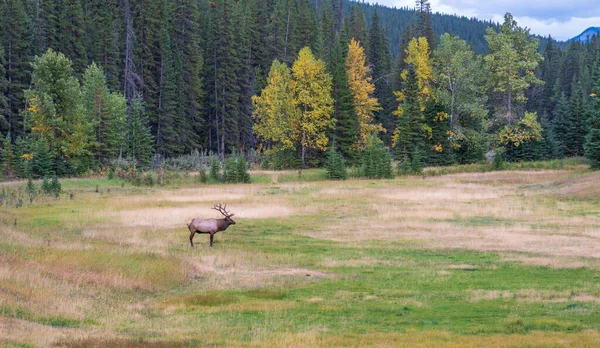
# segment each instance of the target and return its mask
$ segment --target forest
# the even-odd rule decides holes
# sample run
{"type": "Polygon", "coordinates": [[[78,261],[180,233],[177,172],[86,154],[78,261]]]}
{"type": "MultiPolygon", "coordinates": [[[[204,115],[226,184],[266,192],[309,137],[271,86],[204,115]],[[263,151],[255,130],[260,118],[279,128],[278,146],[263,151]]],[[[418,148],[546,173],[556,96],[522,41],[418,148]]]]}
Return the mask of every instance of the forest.
{"type": "Polygon", "coordinates": [[[253,156],[269,169],[321,167],[337,153],[348,166],[364,165],[374,151],[382,154],[383,162],[394,160],[416,166],[476,163],[494,159],[520,161],[587,156],[592,167],[600,166],[600,39],[595,37],[585,44],[578,42],[561,43],[549,38],[535,38],[507,12],[503,24],[434,13],[428,0],[417,0],[414,8],[395,9],[344,0],[138,0],[1,0],[0,9],[0,107],[0,178],[75,176],[109,167],[119,160],[141,168],[160,167],[164,161],[193,153],[213,154],[222,161],[230,155],[253,156]]]}

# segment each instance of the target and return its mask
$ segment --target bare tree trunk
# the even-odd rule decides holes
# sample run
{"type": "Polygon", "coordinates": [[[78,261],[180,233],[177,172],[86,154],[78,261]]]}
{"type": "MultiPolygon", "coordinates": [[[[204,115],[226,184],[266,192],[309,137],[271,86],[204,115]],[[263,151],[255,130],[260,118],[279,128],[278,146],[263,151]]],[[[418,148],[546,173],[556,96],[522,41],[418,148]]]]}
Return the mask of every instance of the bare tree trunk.
{"type": "Polygon", "coordinates": [[[287,56],[288,41],[289,31],[290,17],[291,9],[292,8],[288,7],[288,14],[286,28],[285,44],[284,49],[284,60],[287,56]]]}

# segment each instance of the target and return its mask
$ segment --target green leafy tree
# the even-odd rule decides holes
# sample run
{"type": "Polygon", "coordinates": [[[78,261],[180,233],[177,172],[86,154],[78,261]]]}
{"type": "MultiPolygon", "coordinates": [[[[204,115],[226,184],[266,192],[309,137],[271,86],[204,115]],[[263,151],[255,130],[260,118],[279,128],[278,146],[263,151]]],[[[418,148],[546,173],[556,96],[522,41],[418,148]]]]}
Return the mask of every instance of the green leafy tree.
{"type": "Polygon", "coordinates": [[[493,90],[503,96],[504,102],[500,108],[504,114],[509,127],[511,126],[514,120],[518,120],[519,116],[514,107],[515,104],[523,104],[526,100],[524,91],[532,85],[544,83],[535,76],[534,71],[543,58],[538,50],[539,40],[530,36],[529,29],[519,27],[511,14],[507,13],[504,18],[504,22],[500,27],[498,32],[490,26],[485,37],[488,42],[490,53],[484,58],[491,68],[491,82],[493,90]]]}
{"type": "Polygon", "coordinates": [[[34,69],[32,89],[25,92],[28,108],[28,117],[31,123],[34,136],[43,139],[49,148],[57,169],[57,174],[63,174],[62,163],[70,164],[73,160],[89,155],[89,148],[91,140],[91,127],[86,121],[83,100],[79,84],[73,75],[71,62],[62,54],[49,49],[47,53],[40,57],[36,57],[33,65],[34,69]]]}
{"type": "Polygon", "coordinates": [[[449,34],[443,34],[438,46],[434,52],[434,70],[439,86],[437,93],[437,98],[449,111],[449,122],[452,129],[461,125],[460,118],[469,118],[481,121],[487,116],[488,112],[486,108],[487,98],[485,85],[487,78],[485,64],[473,51],[466,41],[449,34]]]}

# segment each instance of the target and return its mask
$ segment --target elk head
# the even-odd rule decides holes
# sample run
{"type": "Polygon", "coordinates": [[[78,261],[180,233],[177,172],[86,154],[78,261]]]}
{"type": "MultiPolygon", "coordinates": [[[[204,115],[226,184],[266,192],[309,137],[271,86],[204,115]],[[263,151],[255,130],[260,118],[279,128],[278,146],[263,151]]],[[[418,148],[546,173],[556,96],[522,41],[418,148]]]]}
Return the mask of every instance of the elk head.
{"type": "Polygon", "coordinates": [[[232,214],[228,212],[226,208],[227,204],[226,203],[224,207],[221,206],[221,204],[215,204],[212,209],[219,211],[224,217],[224,220],[230,225],[234,225],[237,223],[232,219],[231,218],[236,214],[232,214]]]}

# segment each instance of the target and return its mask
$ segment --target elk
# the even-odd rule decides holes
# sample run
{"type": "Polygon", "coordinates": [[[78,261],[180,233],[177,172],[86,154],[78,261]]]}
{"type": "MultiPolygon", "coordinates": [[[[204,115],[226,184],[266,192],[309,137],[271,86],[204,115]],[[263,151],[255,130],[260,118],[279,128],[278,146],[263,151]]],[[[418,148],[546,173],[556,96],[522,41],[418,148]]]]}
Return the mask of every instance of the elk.
{"type": "Polygon", "coordinates": [[[189,238],[191,247],[194,247],[193,240],[195,233],[210,234],[210,247],[214,246],[213,245],[213,238],[215,233],[226,230],[230,225],[236,225],[236,222],[230,218],[236,214],[230,214],[226,209],[226,203],[224,207],[219,204],[215,204],[212,209],[219,211],[224,217],[223,219],[205,219],[195,218],[188,222],[188,227],[191,234],[189,238]]]}

